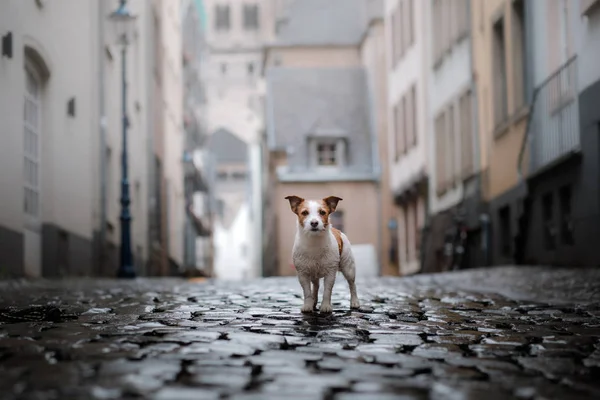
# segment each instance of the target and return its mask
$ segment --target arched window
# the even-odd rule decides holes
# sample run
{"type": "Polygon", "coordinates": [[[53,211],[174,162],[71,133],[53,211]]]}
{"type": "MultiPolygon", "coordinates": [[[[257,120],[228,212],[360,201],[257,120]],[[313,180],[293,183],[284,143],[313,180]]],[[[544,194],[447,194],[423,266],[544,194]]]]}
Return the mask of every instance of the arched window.
{"type": "Polygon", "coordinates": [[[38,220],[40,212],[40,170],[41,148],[40,144],[41,140],[41,103],[42,81],[41,77],[37,69],[33,66],[31,62],[27,62],[25,66],[24,118],[24,130],[23,134],[24,146],[24,213],[38,220]]]}
{"type": "Polygon", "coordinates": [[[44,86],[50,76],[50,70],[45,59],[37,49],[41,48],[29,37],[25,37],[23,73],[23,131],[22,135],[23,163],[22,183],[23,191],[23,211],[25,223],[24,238],[24,275],[34,277],[40,277],[42,273],[41,218],[41,176],[43,125],[43,104],[44,86]]]}

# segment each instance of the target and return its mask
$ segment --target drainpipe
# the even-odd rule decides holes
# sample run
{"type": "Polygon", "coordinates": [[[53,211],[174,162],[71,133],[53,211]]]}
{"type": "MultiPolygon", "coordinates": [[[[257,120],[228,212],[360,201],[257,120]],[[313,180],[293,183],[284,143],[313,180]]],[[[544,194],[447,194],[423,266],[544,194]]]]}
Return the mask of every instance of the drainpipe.
{"type": "Polygon", "coordinates": [[[99,97],[99,110],[100,122],[99,126],[100,140],[99,152],[100,164],[100,223],[99,246],[99,264],[97,274],[101,274],[103,265],[106,255],[106,251],[105,247],[106,241],[107,190],[106,157],[106,128],[107,122],[105,112],[105,87],[104,64],[104,21],[106,17],[104,13],[104,2],[100,1],[99,4],[98,38],[100,46],[98,46],[98,53],[99,57],[98,62],[98,79],[99,85],[98,89],[99,97]]]}

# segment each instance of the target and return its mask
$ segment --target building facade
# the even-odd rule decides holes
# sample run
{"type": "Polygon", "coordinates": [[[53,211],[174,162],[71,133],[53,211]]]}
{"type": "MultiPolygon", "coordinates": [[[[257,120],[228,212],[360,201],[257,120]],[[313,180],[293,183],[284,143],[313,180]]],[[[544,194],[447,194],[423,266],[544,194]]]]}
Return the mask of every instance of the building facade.
{"type": "Polygon", "coordinates": [[[379,80],[378,69],[385,58],[383,39],[382,2],[357,1],[311,1],[277,3],[273,11],[272,38],[267,44],[264,57],[264,71],[266,79],[266,174],[269,183],[265,185],[264,228],[269,235],[265,239],[265,268],[267,275],[294,275],[295,271],[291,261],[291,254],[295,232],[295,218],[284,198],[290,194],[308,198],[322,198],[332,194],[344,198],[331,218],[332,224],[346,233],[352,242],[359,273],[369,276],[381,274],[381,259],[388,254],[382,245],[382,236],[389,233],[382,221],[389,215],[391,208],[381,201],[379,182],[381,170],[378,156],[382,148],[378,143],[378,130],[385,127],[384,114],[375,112],[376,106],[385,96],[385,79],[379,80]],[[373,211],[373,218],[356,218],[365,208],[373,211]],[[338,20],[334,26],[329,21],[335,16],[338,20]]]}
{"type": "MultiPolygon", "coordinates": [[[[119,264],[122,131],[121,98],[121,48],[108,15],[118,7],[118,1],[86,2],[71,4],[36,1],[6,1],[0,7],[0,30],[3,50],[0,62],[0,110],[6,131],[2,139],[2,175],[0,182],[2,196],[0,258],[4,276],[56,277],[65,276],[115,275],[119,264]],[[24,103],[25,115],[19,111],[24,103]]],[[[165,62],[159,49],[161,42],[179,53],[172,60],[182,61],[176,43],[181,34],[178,30],[171,31],[164,41],[156,39],[155,17],[172,14],[173,8],[160,9],[159,2],[130,0],[127,7],[137,16],[127,50],[127,86],[128,156],[132,222],[132,251],[137,274],[154,274],[151,263],[152,231],[151,209],[156,201],[153,195],[155,137],[158,127],[155,109],[171,109],[171,122],[183,119],[178,114],[179,104],[166,101],[173,106],[163,107],[163,101],[152,88],[152,82],[159,75],[157,66],[165,62]]],[[[179,181],[182,189],[181,150],[169,149],[171,155],[162,162],[173,181],[179,181]]],[[[173,249],[179,248],[179,259],[183,253],[183,224],[180,220],[181,235],[173,237],[173,249]]],[[[176,79],[168,84],[170,91],[182,86],[176,79]]]]}
{"type": "Polygon", "coordinates": [[[220,279],[233,280],[248,279],[257,276],[253,268],[251,248],[254,244],[251,236],[250,215],[250,170],[248,144],[232,133],[223,128],[211,134],[208,148],[214,158],[214,163],[216,176],[213,190],[215,199],[214,218],[214,243],[215,249],[214,276],[220,279]]]}
{"type": "Polygon", "coordinates": [[[98,134],[97,83],[99,36],[97,31],[99,22],[97,3],[83,3],[72,6],[65,4],[45,4],[40,2],[7,1],[0,4],[0,36],[2,40],[2,56],[0,60],[0,110],[3,132],[0,142],[1,195],[0,226],[0,265],[2,276],[57,276],[67,274],[92,274],[94,210],[96,197],[94,171],[98,171],[97,154],[99,144],[90,138],[98,134]],[[66,23],[62,22],[66,15],[77,15],[66,23]],[[63,29],[52,29],[59,23],[63,29]],[[70,43],[59,47],[57,43],[70,43]]]}
{"type": "Polygon", "coordinates": [[[428,157],[429,125],[427,117],[428,98],[427,93],[430,66],[427,61],[428,36],[425,23],[427,19],[429,7],[428,2],[407,0],[387,0],[385,4],[386,26],[386,39],[388,51],[388,78],[389,86],[387,107],[388,111],[388,140],[390,175],[390,185],[397,208],[397,231],[399,267],[402,275],[418,272],[421,268],[421,232],[426,220],[428,205],[428,175],[429,162],[428,157]]]}
{"type": "Polygon", "coordinates": [[[517,200],[523,193],[523,186],[518,184],[517,169],[510,166],[517,165],[520,146],[524,138],[528,119],[532,85],[528,77],[525,47],[526,24],[524,6],[530,2],[493,0],[488,2],[471,2],[472,12],[473,67],[477,82],[477,96],[480,167],[482,176],[482,196],[488,205],[488,215],[490,223],[490,252],[488,262],[494,264],[509,263],[513,262],[513,234],[508,234],[515,226],[516,217],[520,211],[517,200]]]}
{"type": "Polygon", "coordinates": [[[257,0],[245,2],[235,2],[220,0],[204,0],[207,18],[206,35],[208,54],[203,63],[203,83],[205,87],[207,99],[207,116],[208,130],[211,134],[224,130],[234,134],[248,145],[248,153],[251,154],[248,175],[248,185],[246,221],[240,224],[248,227],[247,235],[254,241],[249,247],[252,254],[249,258],[251,276],[259,276],[262,270],[260,252],[256,250],[262,248],[262,238],[256,224],[252,222],[260,219],[261,210],[258,206],[262,204],[260,186],[261,179],[260,146],[264,125],[262,104],[260,100],[261,87],[260,62],[265,36],[265,22],[268,18],[270,0],[257,0]]]}
{"type": "Polygon", "coordinates": [[[210,168],[201,150],[207,146],[208,136],[206,117],[206,97],[201,81],[201,63],[207,52],[204,37],[205,28],[203,18],[204,10],[201,2],[188,0],[182,2],[182,48],[184,97],[183,101],[184,113],[184,126],[186,135],[184,147],[185,160],[184,171],[185,176],[184,183],[186,210],[186,222],[184,242],[184,267],[186,275],[199,275],[210,276],[212,272],[212,219],[210,205],[212,194],[210,168]]]}
{"type": "Polygon", "coordinates": [[[600,91],[597,48],[600,41],[600,5],[598,1],[560,1],[552,2],[535,1],[525,7],[525,19],[530,36],[526,42],[528,46],[527,69],[532,85],[530,109],[525,140],[522,142],[518,168],[523,195],[518,199],[523,211],[502,227],[506,236],[513,235],[516,248],[511,249],[516,263],[579,266],[600,265],[600,259],[593,247],[600,227],[600,203],[598,189],[599,173],[599,132],[600,114],[595,105],[600,91]]]}
{"type": "Polygon", "coordinates": [[[429,214],[423,235],[422,272],[432,272],[478,265],[481,261],[481,233],[479,219],[482,210],[480,198],[481,190],[479,171],[476,122],[475,83],[473,79],[470,6],[470,2],[465,0],[436,0],[423,3],[425,32],[429,32],[425,54],[429,71],[427,90],[428,105],[427,109],[429,176],[428,194],[429,214]],[[458,245],[457,237],[465,227],[467,232],[466,256],[459,260],[447,252],[448,244],[458,245]]]}

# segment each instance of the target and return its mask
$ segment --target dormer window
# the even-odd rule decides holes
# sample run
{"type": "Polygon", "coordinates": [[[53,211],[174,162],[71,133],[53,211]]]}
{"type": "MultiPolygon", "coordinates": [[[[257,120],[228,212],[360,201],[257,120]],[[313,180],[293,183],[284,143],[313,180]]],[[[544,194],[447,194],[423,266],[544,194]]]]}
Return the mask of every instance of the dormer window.
{"type": "Polygon", "coordinates": [[[338,165],[339,160],[337,156],[337,145],[334,141],[330,143],[317,143],[317,161],[319,166],[334,166],[338,165]]]}
{"type": "Polygon", "coordinates": [[[307,136],[308,154],[308,167],[328,170],[340,168],[346,165],[348,137],[347,132],[337,126],[329,121],[319,121],[307,136]]]}
{"type": "Polygon", "coordinates": [[[346,143],[345,139],[339,138],[313,138],[310,142],[311,160],[312,158],[311,166],[318,168],[326,168],[326,169],[343,167],[346,163],[346,143]]]}

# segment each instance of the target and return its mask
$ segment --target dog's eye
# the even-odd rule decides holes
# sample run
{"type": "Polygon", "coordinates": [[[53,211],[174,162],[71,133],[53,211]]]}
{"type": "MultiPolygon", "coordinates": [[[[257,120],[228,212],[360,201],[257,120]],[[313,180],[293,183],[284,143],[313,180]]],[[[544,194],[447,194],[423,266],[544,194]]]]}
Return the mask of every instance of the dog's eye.
{"type": "Polygon", "coordinates": [[[320,215],[324,216],[325,214],[326,216],[326,212],[324,210],[320,210],[320,215]]]}
{"type": "Polygon", "coordinates": [[[303,216],[306,216],[310,213],[306,210],[305,210],[301,213],[303,216]]]}

